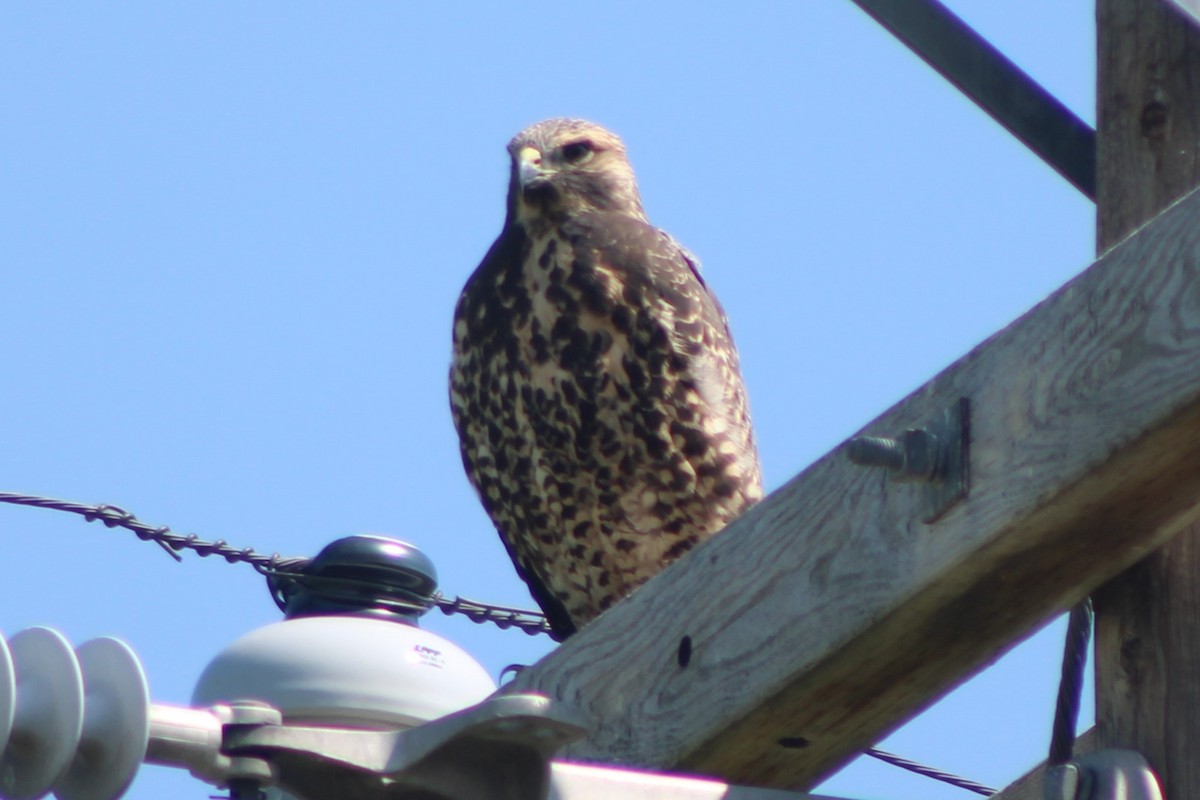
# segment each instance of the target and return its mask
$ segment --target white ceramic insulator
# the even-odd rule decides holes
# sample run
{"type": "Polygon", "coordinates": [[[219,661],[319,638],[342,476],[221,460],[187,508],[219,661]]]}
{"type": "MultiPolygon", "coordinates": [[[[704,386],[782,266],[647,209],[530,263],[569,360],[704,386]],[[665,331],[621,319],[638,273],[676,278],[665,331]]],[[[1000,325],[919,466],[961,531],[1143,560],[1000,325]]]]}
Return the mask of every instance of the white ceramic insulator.
{"type": "Polygon", "coordinates": [[[485,669],[460,647],[427,630],[387,620],[357,617],[328,616],[295,618],[256,629],[231,644],[210,663],[199,680],[192,699],[195,706],[211,706],[249,698],[264,702],[281,711],[289,723],[367,728],[408,728],[479,703],[497,688],[485,669]]]}
{"type": "Polygon", "coordinates": [[[15,677],[15,703],[11,733],[0,757],[0,798],[7,800],[33,800],[47,794],[72,760],[81,737],[84,712],[83,680],[79,664],[69,644],[62,635],[48,628],[30,628],[16,634],[9,642],[15,677]]]}
{"type": "Polygon", "coordinates": [[[62,635],[48,628],[31,628],[17,633],[7,644],[0,636],[0,800],[34,800],[54,791],[61,800],[115,800],[123,794],[142,763],[148,732],[149,689],[141,665],[130,647],[114,639],[95,639],[74,650],[62,635]]]}
{"type": "Polygon", "coordinates": [[[135,653],[124,643],[112,638],[100,638],[89,641],[75,650],[83,675],[85,695],[83,728],[80,743],[68,769],[55,784],[54,793],[61,800],[115,800],[123,794],[135,776],[146,752],[149,729],[149,688],[143,669],[135,653]]]}

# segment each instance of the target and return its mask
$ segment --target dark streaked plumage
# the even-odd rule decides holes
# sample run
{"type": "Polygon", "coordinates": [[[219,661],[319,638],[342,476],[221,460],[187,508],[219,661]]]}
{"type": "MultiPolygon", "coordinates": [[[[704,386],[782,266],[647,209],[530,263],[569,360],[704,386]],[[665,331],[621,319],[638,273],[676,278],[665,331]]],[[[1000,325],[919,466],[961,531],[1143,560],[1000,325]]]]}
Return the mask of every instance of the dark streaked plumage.
{"type": "Polygon", "coordinates": [[[700,276],[697,263],[676,241],[647,222],[622,141],[604,128],[581,120],[552,119],[530,127],[509,142],[512,170],[504,229],[462,291],[455,313],[450,401],[466,470],[517,567],[560,639],[572,633],[702,540],[715,533],[762,496],[760,473],[736,351],[722,309],[700,276]]]}

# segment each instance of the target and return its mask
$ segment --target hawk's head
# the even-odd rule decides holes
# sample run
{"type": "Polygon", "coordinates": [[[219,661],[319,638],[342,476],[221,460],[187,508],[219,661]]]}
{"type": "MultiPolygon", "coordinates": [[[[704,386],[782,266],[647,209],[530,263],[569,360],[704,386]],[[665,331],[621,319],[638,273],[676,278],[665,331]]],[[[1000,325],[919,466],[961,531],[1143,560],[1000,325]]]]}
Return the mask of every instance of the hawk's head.
{"type": "Polygon", "coordinates": [[[644,218],[635,178],[622,142],[617,135],[593,123],[575,119],[550,119],[531,126],[513,138],[507,147],[513,161],[509,194],[510,213],[527,220],[543,216],[564,216],[591,210],[618,211],[644,218]]]}

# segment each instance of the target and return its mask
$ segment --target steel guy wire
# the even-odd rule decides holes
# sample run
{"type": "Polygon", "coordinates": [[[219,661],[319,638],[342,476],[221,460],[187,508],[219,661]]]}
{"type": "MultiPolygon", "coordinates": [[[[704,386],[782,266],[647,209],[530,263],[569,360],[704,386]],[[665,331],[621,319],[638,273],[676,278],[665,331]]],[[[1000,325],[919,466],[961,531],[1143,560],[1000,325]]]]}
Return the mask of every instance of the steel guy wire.
{"type": "MultiPolygon", "coordinates": [[[[135,515],[123,508],[109,504],[90,505],[52,498],[0,491],[0,502],[67,512],[82,516],[86,522],[101,522],[108,528],[120,527],[131,531],[144,541],[153,541],[177,561],[181,561],[178,551],[191,551],[202,557],[217,556],[230,563],[247,563],[262,575],[296,576],[312,560],[307,557],[284,557],[277,554],[269,556],[256,552],[253,548],[235,548],[223,540],[204,541],[194,534],[181,535],[164,526],[152,526],[137,519],[135,515]]],[[[529,635],[550,634],[550,629],[543,615],[531,610],[488,604],[460,597],[447,597],[439,592],[434,594],[433,603],[446,615],[460,614],[476,624],[491,623],[502,629],[517,628],[529,635]]]]}
{"type": "Polygon", "coordinates": [[[1084,678],[1084,669],[1087,662],[1094,613],[1091,598],[1086,598],[1070,611],[1062,664],[1060,684],[1057,697],[1048,762],[1051,766],[1065,764],[1072,758],[1084,678]]]}
{"type": "MultiPolygon", "coordinates": [[[[1086,598],[1071,610],[1067,630],[1048,764],[1059,765],[1068,762],[1072,756],[1086,664],[1094,615],[1091,599],[1086,598]]],[[[868,755],[895,766],[986,796],[994,795],[997,790],[874,748],[863,751],[868,755]]]]}
{"type": "Polygon", "coordinates": [[[985,796],[994,795],[998,790],[950,773],[912,761],[892,753],[874,748],[868,748],[864,753],[883,762],[950,785],[985,796]]]}

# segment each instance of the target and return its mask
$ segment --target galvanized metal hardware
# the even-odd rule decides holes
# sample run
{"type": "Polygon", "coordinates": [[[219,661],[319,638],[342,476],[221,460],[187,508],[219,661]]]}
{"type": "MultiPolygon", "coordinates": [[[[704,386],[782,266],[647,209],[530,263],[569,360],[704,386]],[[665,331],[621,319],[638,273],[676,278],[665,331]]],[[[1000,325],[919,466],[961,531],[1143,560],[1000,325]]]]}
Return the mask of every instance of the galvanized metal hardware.
{"type": "Polygon", "coordinates": [[[737,797],[741,800],[839,800],[807,793],[731,786],[722,782],[641,771],[550,761],[559,747],[584,735],[585,731],[562,707],[541,695],[496,696],[460,712],[400,732],[271,725],[252,727],[225,726],[222,752],[234,757],[249,755],[267,760],[274,767],[276,784],[293,796],[306,799],[352,797],[362,800],[395,800],[403,798],[467,798],[474,800],[600,800],[615,797],[635,797],[647,800],[712,800],[737,797]]]}
{"type": "Polygon", "coordinates": [[[586,730],[547,698],[535,695],[497,696],[469,709],[402,731],[354,731],[334,728],[269,725],[250,727],[226,727],[222,751],[231,756],[251,755],[267,759],[275,767],[277,784],[295,796],[313,798],[406,796],[404,790],[420,796],[469,797],[484,800],[520,800],[547,797],[550,755],[565,743],[581,737],[586,730]]]}
{"type": "Polygon", "coordinates": [[[1142,756],[1132,751],[1110,749],[1092,752],[1065,764],[1047,768],[1043,790],[1044,800],[1162,800],[1162,794],[1157,779],[1142,756]]]}
{"type": "MultiPolygon", "coordinates": [[[[258,800],[264,797],[263,789],[274,784],[274,767],[270,762],[256,754],[242,754],[229,757],[224,780],[231,800],[258,800]]],[[[228,705],[229,721],[225,722],[223,728],[224,736],[237,729],[254,729],[264,725],[282,725],[282,715],[278,710],[266,704],[251,700],[241,700],[228,705]]]]}
{"type": "Polygon", "coordinates": [[[900,438],[878,437],[861,437],[850,441],[848,452],[849,457],[855,464],[883,467],[893,471],[897,481],[926,481],[933,480],[939,464],[939,442],[936,435],[923,428],[906,430],[900,438]]]}
{"type": "Polygon", "coordinates": [[[882,467],[890,470],[897,481],[919,482],[923,484],[923,506],[922,521],[932,523],[969,492],[969,406],[967,398],[961,398],[922,428],[905,430],[899,438],[864,436],[850,440],[846,452],[851,461],[859,465],[882,467]]]}

